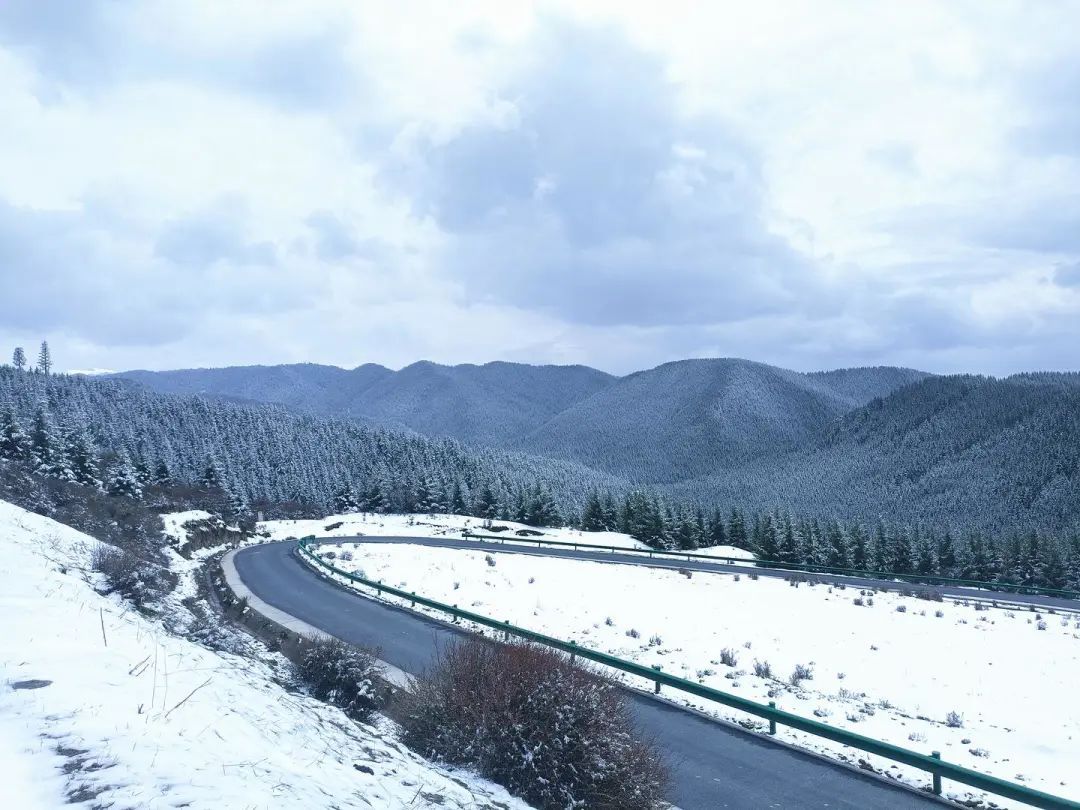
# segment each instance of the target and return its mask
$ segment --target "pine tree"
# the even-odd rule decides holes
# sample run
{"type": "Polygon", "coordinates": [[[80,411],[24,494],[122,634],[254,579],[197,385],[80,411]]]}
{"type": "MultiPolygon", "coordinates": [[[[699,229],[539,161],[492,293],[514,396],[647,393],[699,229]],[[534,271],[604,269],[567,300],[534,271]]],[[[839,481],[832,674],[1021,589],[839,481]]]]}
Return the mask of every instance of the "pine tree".
{"type": "Polygon", "coordinates": [[[199,486],[209,490],[220,490],[222,487],[222,479],[217,462],[211,454],[207,454],[203,470],[197,482],[199,486]]]}
{"type": "Polygon", "coordinates": [[[110,469],[106,485],[106,491],[109,495],[129,497],[135,499],[142,498],[142,489],[135,475],[134,469],[126,452],[121,451],[117,456],[110,469]]]}
{"type": "Polygon", "coordinates": [[[802,555],[796,537],[795,529],[790,516],[786,516],[781,520],[777,520],[780,527],[779,536],[779,546],[776,559],[786,563],[794,564],[799,563],[802,555]]]}
{"type": "Polygon", "coordinates": [[[51,372],[53,363],[52,364],[51,353],[47,341],[42,341],[39,353],[37,367],[40,372],[45,376],[49,376],[51,372]]]}
{"type": "Polygon", "coordinates": [[[21,347],[15,347],[13,354],[13,366],[18,371],[24,371],[27,363],[26,357],[24,349],[21,347]]]}
{"type": "Polygon", "coordinates": [[[457,515],[464,515],[468,514],[468,510],[466,502],[466,498],[460,481],[455,479],[449,501],[449,513],[457,515]]]}
{"type": "Polygon", "coordinates": [[[98,476],[99,464],[96,450],[92,441],[85,430],[76,429],[69,432],[66,438],[66,452],[75,483],[86,486],[100,487],[102,483],[98,476]]]}
{"type": "Polygon", "coordinates": [[[605,517],[603,505],[598,494],[595,490],[588,496],[582,515],[581,528],[585,531],[605,531],[605,517]]]}
{"type": "Polygon", "coordinates": [[[336,514],[346,514],[358,511],[358,502],[353,488],[351,484],[346,484],[341,487],[335,492],[331,502],[331,510],[336,514]]]}
{"type": "Polygon", "coordinates": [[[862,571],[867,570],[870,559],[870,551],[866,532],[862,526],[856,523],[850,527],[849,532],[852,554],[852,568],[862,571]]]}
{"type": "Polygon", "coordinates": [[[852,565],[852,555],[849,537],[837,521],[830,521],[826,529],[825,537],[827,549],[827,565],[831,567],[850,569],[852,565]]]}
{"type": "Polygon", "coordinates": [[[44,407],[39,407],[31,433],[31,456],[37,473],[62,480],[74,481],[74,475],[68,462],[63,443],[57,434],[49,413],[44,407]]]}
{"type": "Polygon", "coordinates": [[[746,550],[750,550],[745,520],[741,512],[737,509],[733,508],[729,519],[728,528],[728,542],[734,547],[746,550]]]}
{"type": "Polygon", "coordinates": [[[759,544],[756,552],[761,559],[769,561],[776,561],[779,554],[779,546],[776,527],[773,516],[767,512],[761,519],[759,544]]]}
{"type": "Polygon", "coordinates": [[[154,471],[152,483],[157,486],[167,486],[172,483],[172,478],[168,464],[163,460],[159,460],[154,471]]]}
{"type": "Polygon", "coordinates": [[[30,437],[24,432],[12,410],[8,409],[0,419],[0,459],[15,461],[23,461],[29,459],[31,455],[31,446],[30,437]]]}
{"type": "Polygon", "coordinates": [[[898,574],[908,574],[913,573],[914,567],[913,551],[911,545],[911,539],[906,527],[898,527],[890,538],[890,564],[889,571],[898,574]]]}
{"type": "Polygon", "coordinates": [[[714,511],[708,523],[706,531],[707,539],[707,545],[713,547],[727,545],[728,541],[724,518],[721,511],[718,507],[714,511]]]}
{"type": "Polygon", "coordinates": [[[496,518],[499,512],[499,505],[498,500],[489,483],[485,483],[482,488],[479,496],[474,507],[474,514],[478,517],[489,520],[496,518]]]}

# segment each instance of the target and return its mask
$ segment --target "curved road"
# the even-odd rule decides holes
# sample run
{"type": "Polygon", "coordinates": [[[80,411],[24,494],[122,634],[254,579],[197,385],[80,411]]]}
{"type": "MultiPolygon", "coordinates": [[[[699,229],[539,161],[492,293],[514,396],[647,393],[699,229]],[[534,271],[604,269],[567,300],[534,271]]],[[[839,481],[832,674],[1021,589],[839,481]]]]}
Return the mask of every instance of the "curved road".
{"type": "MultiPolygon", "coordinates": [[[[672,801],[686,810],[702,808],[824,808],[843,810],[943,807],[943,802],[825,759],[716,722],[631,691],[630,700],[639,725],[666,752],[672,775],[672,801]]],[[[295,557],[293,542],[276,542],[238,550],[233,559],[239,578],[256,596],[281,611],[351,643],[380,649],[379,657],[406,672],[419,673],[429,664],[437,647],[462,634],[448,626],[403,609],[366,598],[323,579],[295,557]]],[[[363,542],[428,542],[431,538],[367,538],[363,542]]]]}
{"type": "Polygon", "coordinates": [[[787,578],[797,574],[820,582],[842,584],[848,587],[885,591],[934,592],[948,599],[999,602],[1006,605],[1072,611],[1080,611],[1080,601],[1057,597],[1014,593],[948,585],[933,585],[821,573],[807,573],[799,571],[679,558],[666,556],[650,557],[645,553],[625,553],[591,550],[585,544],[576,549],[559,547],[528,545],[528,538],[509,537],[503,542],[445,537],[364,536],[352,537],[316,538],[315,542],[320,544],[360,542],[367,544],[384,543],[400,543],[459,549],[526,554],[709,573],[746,574],[753,573],[761,577],[787,578]]]}

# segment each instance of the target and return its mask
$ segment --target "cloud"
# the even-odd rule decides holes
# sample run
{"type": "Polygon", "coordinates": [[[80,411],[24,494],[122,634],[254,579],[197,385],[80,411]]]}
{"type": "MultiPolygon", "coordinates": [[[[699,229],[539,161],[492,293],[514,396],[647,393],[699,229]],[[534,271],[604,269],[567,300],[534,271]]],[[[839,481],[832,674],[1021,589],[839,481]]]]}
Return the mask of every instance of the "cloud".
{"type": "Polygon", "coordinates": [[[630,44],[617,29],[571,25],[547,19],[528,49],[529,58],[498,91],[506,112],[501,118],[474,123],[443,142],[420,142],[415,164],[398,170],[420,213],[432,216],[448,234],[444,271],[463,281],[470,297],[544,310],[580,323],[653,325],[734,320],[773,311],[821,305],[820,285],[811,263],[767,228],[759,157],[723,122],[688,119],[679,112],[663,61],[630,44]]]}
{"type": "Polygon", "coordinates": [[[243,225],[236,200],[222,200],[202,210],[167,223],[156,240],[154,251],[158,257],[191,267],[204,267],[220,260],[226,260],[240,264],[274,265],[278,261],[275,246],[267,241],[250,241],[243,236],[243,225]]]}

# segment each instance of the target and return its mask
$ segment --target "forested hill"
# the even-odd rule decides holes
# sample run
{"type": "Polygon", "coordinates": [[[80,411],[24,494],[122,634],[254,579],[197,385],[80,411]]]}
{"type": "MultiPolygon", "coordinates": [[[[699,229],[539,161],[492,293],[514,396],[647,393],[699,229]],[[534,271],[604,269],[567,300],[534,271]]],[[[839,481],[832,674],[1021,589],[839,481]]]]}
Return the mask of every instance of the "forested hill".
{"type": "Polygon", "coordinates": [[[756,506],[780,505],[798,512],[825,504],[838,516],[871,520],[878,518],[998,531],[1018,528],[1065,532],[1080,526],[1080,374],[1024,374],[1003,379],[969,376],[929,377],[841,416],[819,437],[798,450],[778,458],[753,461],[737,469],[682,484],[673,490],[684,498],[708,497],[756,506]]]}
{"type": "Polygon", "coordinates": [[[104,466],[133,466],[145,482],[162,476],[173,481],[216,484],[251,501],[298,501],[329,509],[344,491],[368,508],[395,511],[427,511],[437,502],[440,511],[453,507],[473,509],[481,499],[499,515],[514,509],[523,498],[542,513],[533,516],[536,522],[557,521],[556,511],[575,515],[592,489],[620,491],[626,487],[615,478],[572,463],[495,450],[475,450],[450,439],[434,439],[369,427],[353,421],[299,414],[280,407],[156,393],[126,381],[39,374],[0,366],[0,449],[6,457],[25,455],[45,474],[86,483],[105,476],[104,466]]]}
{"type": "Polygon", "coordinates": [[[911,369],[884,367],[804,374],[741,359],[681,360],[628,376],[563,412],[532,433],[522,437],[516,446],[530,452],[572,459],[640,481],[661,484],[672,483],[737,466],[748,459],[782,454],[800,447],[817,436],[842,415],[867,402],[927,376],[911,369]]]}
{"type": "Polygon", "coordinates": [[[534,366],[499,362],[480,365],[443,366],[421,361],[396,372],[369,364],[350,371],[326,366],[303,365],[128,373],[121,375],[159,391],[274,402],[307,412],[348,417],[396,428],[406,427],[428,436],[451,437],[468,443],[561,457],[643,482],[667,483],[705,474],[749,456],[770,455],[797,447],[847,411],[926,375],[909,369],[881,367],[804,374],[739,359],[681,360],[620,378],[581,366],[534,366]]]}
{"type": "Polygon", "coordinates": [[[347,417],[395,428],[406,428],[429,436],[454,438],[472,444],[507,447],[573,404],[610,385],[616,378],[603,372],[582,366],[536,366],[501,362],[473,365],[446,366],[420,361],[396,372],[370,363],[351,370],[313,364],[199,369],[157,372],[133,371],[118,375],[164,393],[193,394],[280,404],[311,414],[347,417]]]}

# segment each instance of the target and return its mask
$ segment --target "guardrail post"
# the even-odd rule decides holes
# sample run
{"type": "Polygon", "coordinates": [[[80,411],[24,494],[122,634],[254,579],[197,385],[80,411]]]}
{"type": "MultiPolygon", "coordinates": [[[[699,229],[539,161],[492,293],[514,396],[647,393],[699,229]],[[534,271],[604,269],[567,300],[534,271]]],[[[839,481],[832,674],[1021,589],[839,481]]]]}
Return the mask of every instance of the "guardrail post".
{"type": "Polygon", "coordinates": [[[456,624],[457,623],[458,623],[459,618],[456,611],[458,610],[458,605],[454,603],[453,607],[455,612],[453,616],[452,622],[456,624]]]}
{"type": "Polygon", "coordinates": [[[416,596],[416,592],[411,592],[413,598],[411,602],[411,607],[415,608],[416,604],[415,598],[416,596]]]}
{"type": "MultiPolygon", "coordinates": [[[[655,684],[654,693],[659,694],[661,690],[661,685],[659,680],[657,680],[653,683],[655,684]]],[[[658,672],[662,671],[662,667],[659,665],[653,665],[651,668],[658,672]]]]}
{"type": "MultiPolygon", "coordinates": [[[[774,718],[770,717],[769,722],[769,735],[776,735],[777,729],[776,722],[774,718]]],[[[775,701],[769,701],[769,708],[776,710],[776,705],[775,701]]]]}
{"type": "MultiPolygon", "coordinates": [[[[576,650],[571,650],[570,655],[571,663],[574,663],[576,660],[576,650]]],[[[572,640],[569,643],[571,646],[576,648],[576,641],[572,640]]]]}
{"type": "MultiPolygon", "coordinates": [[[[941,775],[936,772],[932,774],[932,787],[934,795],[940,795],[942,791],[941,775]]],[[[931,755],[934,759],[941,760],[941,753],[938,751],[933,751],[931,755]]]]}

